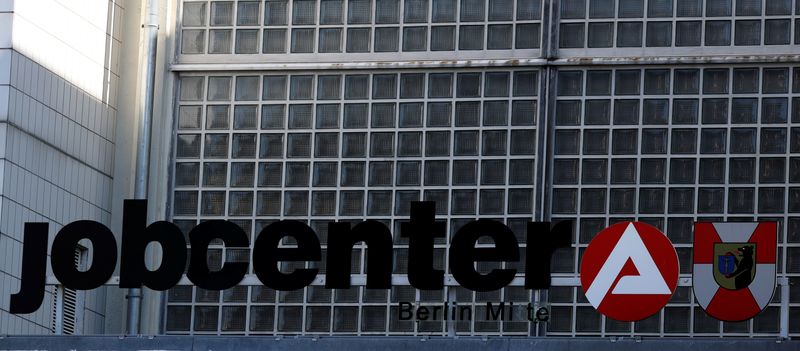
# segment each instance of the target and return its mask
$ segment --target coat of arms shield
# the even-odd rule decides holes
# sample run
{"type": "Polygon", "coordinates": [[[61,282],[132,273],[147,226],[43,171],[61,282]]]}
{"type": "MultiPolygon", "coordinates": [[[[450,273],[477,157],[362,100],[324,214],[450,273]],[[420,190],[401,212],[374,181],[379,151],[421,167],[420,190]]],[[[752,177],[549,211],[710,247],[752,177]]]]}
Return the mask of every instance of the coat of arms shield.
{"type": "Polygon", "coordinates": [[[777,222],[696,222],[694,236],[693,289],[698,303],[708,314],[720,320],[732,322],[750,319],[762,311],[768,304],[774,292],[776,279],[777,243],[777,222]]]}

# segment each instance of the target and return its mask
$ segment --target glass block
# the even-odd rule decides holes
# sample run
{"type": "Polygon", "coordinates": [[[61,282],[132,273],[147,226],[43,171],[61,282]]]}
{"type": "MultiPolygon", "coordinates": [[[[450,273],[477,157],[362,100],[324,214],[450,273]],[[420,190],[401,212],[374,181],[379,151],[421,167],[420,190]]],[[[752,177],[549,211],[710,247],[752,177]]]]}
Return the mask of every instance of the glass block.
{"type": "Polygon", "coordinates": [[[429,103],[428,106],[427,127],[449,127],[452,111],[452,104],[448,102],[442,103],[429,103]]]}
{"type": "Polygon", "coordinates": [[[788,118],[788,99],[784,98],[765,98],[762,100],[761,123],[786,123],[788,118]]]}
{"type": "Polygon", "coordinates": [[[676,154],[692,154],[696,152],[697,140],[697,131],[693,129],[673,129],[671,139],[671,153],[676,154]]]}
{"type": "Polygon", "coordinates": [[[486,72],[484,83],[483,94],[486,97],[497,97],[508,96],[509,92],[509,87],[510,76],[508,72],[486,72]]]}
{"type": "Polygon", "coordinates": [[[648,6],[647,17],[651,18],[666,17],[672,17],[673,13],[673,0],[648,0],[648,6]]]}
{"type": "Polygon", "coordinates": [[[607,184],[607,160],[603,159],[584,159],[582,163],[581,172],[582,173],[581,180],[582,184],[607,184]]]}
{"type": "Polygon", "coordinates": [[[334,187],[337,183],[337,179],[338,171],[336,162],[315,162],[314,164],[312,180],[312,185],[316,187],[334,187]]]}
{"type": "Polygon", "coordinates": [[[724,210],[724,200],[725,190],[722,188],[702,188],[698,190],[698,196],[697,205],[698,213],[722,213],[724,210]]]}
{"type": "Polygon", "coordinates": [[[485,1],[479,0],[461,0],[460,13],[460,22],[470,22],[485,21],[485,1]]]}
{"type": "Polygon", "coordinates": [[[618,22],[617,31],[617,47],[642,47],[642,36],[643,26],[642,22],[618,22]]]}
{"type": "Polygon", "coordinates": [[[400,11],[399,8],[400,0],[376,0],[375,15],[375,21],[377,24],[398,23],[399,19],[399,15],[400,11]]]}
{"type": "Polygon", "coordinates": [[[585,0],[567,0],[561,2],[560,10],[560,19],[578,19],[585,18],[585,7],[586,9],[585,0]]]}
{"type": "Polygon", "coordinates": [[[449,161],[425,161],[425,167],[424,184],[427,186],[448,185],[449,181],[449,161]]]}
{"type": "Polygon", "coordinates": [[[535,162],[531,159],[514,159],[510,161],[508,180],[509,184],[514,185],[533,185],[535,162]]]}
{"type": "Polygon", "coordinates": [[[675,158],[670,160],[669,180],[671,184],[695,184],[696,164],[696,159],[690,158],[691,159],[675,158]]]}
{"type": "Polygon", "coordinates": [[[642,132],[642,137],[641,154],[665,154],[667,151],[667,129],[644,129],[642,132]]]}
{"type": "Polygon", "coordinates": [[[308,191],[286,191],[284,194],[284,215],[291,216],[308,216],[308,204],[309,206],[308,191]]]}
{"type": "Polygon", "coordinates": [[[687,189],[681,188],[669,188],[668,213],[673,214],[689,214],[694,213],[694,189],[688,188],[687,189]]]}
{"type": "Polygon", "coordinates": [[[536,124],[537,116],[537,102],[535,101],[516,100],[512,102],[511,121],[512,126],[531,126],[536,124]]]}
{"type": "Polygon", "coordinates": [[[786,180],[785,168],[786,170],[786,162],[785,158],[761,158],[759,161],[759,183],[784,183],[786,180]]]}
{"type": "Polygon", "coordinates": [[[429,157],[442,156],[450,156],[450,132],[446,131],[430,131],[425,133],[425,139],[426,137],[425,146],[426,150],[425,155],[429,157]]]}
{"type": "Polygon", "coordinates": [[[746,123],[755,123],[757,119],[758,107],[758,99],[752,98],[733,98],[732,103],[731,122],[743,124],[746,123]]]}
{"type": "Polygon", "coordinates": [[[428,14],[429,0],[404,0],[404,23],[423,23],[428,21],[428,14]]]}
{"type": "MultiPolygon", "coordinates": [[[[459,27],[459,44],[458,46],[459,50],[483,50],[484,46],[484,26],[480,25],[463,25],[459,27]]],[[[468,0],[461,0],[466,1],[468,0]]]]}
{"type": "Polygon", "coordinates": [[[484,160],[481,164],[481,185],[504,185],[506,181],[506,164],[505,160],[484,160]]]}
{"type": "Polygon", "coordinates": [[[765,14],[769,16],[772,15],[791,15],[792,0],[767,0],[765,3],[765,14]]]}
{"type": "Polygon", "coordinates": [[[372,133],[370,145],[371,145],[370,152],[370,157],[390,157],[394,155],[394,133],[372,133]]]}
{"type": "Polygon", "coordinates": [[[761,6],[762,1],[758,0],[736,0],[735,13],[736,16],[761,16],[761,6]]]}
{"type": "Polygon", "coordinates": [[[505,191],[501,189],[493,189],[489,190],[480,190],[480,202],[479,211],[481,215],[503,214],[505,205],[505,191]]]}
{"type": "Polygon", "coordinates": [[[224,215],[225,203],[225,191],[203,191],[201,194],[201,215],[214,216],[220,216],[224,215]]]}
{"type": "Polygon", "coordinates": [[[231,150],[231,158],[254,158],[256,155],[256,134],[234,134],[233,136],[231,150]]]}
{"type": "Polygon", "coordinates": [[[727,118],[728,116],[728,99],[703,99],[702,104],[702,116],[701,120],[703,124],[724,124],[728,122],[727,118]]]}
{"type": "Polygon", "coordinates": [[[479,142],[478,141],[478,131],[456,131],[454,134],[454,147],[453,152],[455,156],[462,156],[477,155],[479,142]]]}
{"type": "Polygon", "coordinates": [[[554,174],[553,179],[554,184],[578,184],[578,159],[555,159],[553,169],[554,174]]]}
{"type": "Polygon", "coordinates": [[[731,128],[731,153],[744,154],[756,153],[756,128],[731,128]]]}
{"type": "Polygon", "coordinates": [[[506,142],[507,132],[505,131],[489,130],[491,131],[482,131],[482,156],[501,156],[506,154],[506,142]]]}
{"type": "Polygon", "coordinates": [[[694,46],[701,46],[702,25],[702,21],[678,21],[676,23],[675,46],[679,47],[694,46]]]}
{"type": "Polygon", "coordinates": [[[585,25],[582,23],[561,23],[559,29],[559,48],[580,48],[584,47],[584,35],[585,25]]]}
{"type": "Polygon", "coordinates": [[[453,185],[472,185],[477,184],[477,161],[471,160],[453,160],[452,181],[453,185]]]}
{"type": "Polygon", "coordinates": [[[731,25],[730,21],[705,21],[705,46],[728,46],[731,42],[731,25]]]}
{"type": "Polygon", "coordinates": [[[754,188],[731,188],[728,192],[728,213],[753,213],[754,209],[753,205],[754,197],[754,188]]]}
{"type": "Polygon", "coordinates": [[[614,32],[614,23],[609,22],[588,23],[588,37],[587,46],[590,48],[607,48],[613,46],[614,32]]]}
{"type": "Polygon", "coordinates": [[[487,101],[484,103],[483,120],[483,126],[496,126],[507,125],[508,121],[508,105],[507,101],[487,101]]]}
{"type": "Polygon", "coordinates": [[[268,162],[264,163],[259,163],[258,178],[258,187],[274,187],[282,185],[282,164],[275,162],[268,162]]]}
{"type": "MultiPolygon", "coordinates": [[[[791,30],[791,23],[789,19],[785,20],[780,19],[776,20],[766,20],[764,24],[764,45],[786,45],[790,44],[791,30]]],[[[766,4],[770,4],[769,0],[766,4]]]]}
{"type": "Polygon", "coordinates": [[[756,163],[754,158],[731,158],[729,165],[729,183],[736,184],[753,184],[755,181],[755,167],[756,163]]]}
{"type": "Polygon", "coordinates": [[[583,154],[590,155],[600,155],[608,153],[609,135],[609,131],[602,129],[586,129],[583,134],[583,154]]]}
{"type": "Polygon", "coordinates": [[[311,134],[305,133],[290,133],[287,137],[287,157],[292,158],[301,158],[310,157],[311,151],[311,134]]]}
{"type": "Polygon", "coordinates": [[[606,206],[607,201],[606,196],[606,189],[583,188],[585,189],[581,189],[581,214],[591,214],[604,213],[606,210],[606,206]]]}
{"type": "Polygon", "coordinates": [[[455,50],[455,34],[456,30],[454,26],[435,26],[431,28],[431,42],[430,51],[450,51],[455,50]]]}
{"type": "Polygon", "coordinates": [[[723,184],[725,177],[725,159],[721,158],[700,158],[699,175],[699,182],[702,184],[723,184]]]}
{"type": "Polygon", "coordinates": [[[643,17],[644,9],[644,0],[619,0],[618,17],[621,18],[639,18],[643,17]]]}
{"type": "Polygon", "coordinates": [[[338,28],[321,28],[319,31],[319,43],[318,52],[323,53],[332,53],[341,52],[342,30],[338,28]]]}
{"type": "Polygon", "coordinates": [[[759,85],[759,70],[756,68],[742,68],[733,70],[733,94],[742,93],[757,93],[759,85]]]}
{"type": "Polygon", "coordinates": [[[650,214],[659,214],[664,212],[665,194],[665,189],[645,188],[639,190],[639,213],[650,214]]]}
{"type": "Polygon", "coordinates": [[[453,75],[448,73],[431,73],[428,78],[428,98],[447,98],[452,96],[453,82],[453,75]]]}
{"type": "Polygon", "coordinates": [[[232,34],[232,30],[209,30],[209,54],[231,54],[232,34]]]}
{"type": "Polygon", "coordinates": [[[369,95],[369,75],[345,75],[345,99],[350,100],[363,99],[367,99],[369,95]]]}
{"type": "Polygon", "coordinates": [[[488,26],[487,39],[487,49],[491,50],[496,49],[511,49],[512,33],[512,25],[492,25],[488,26]]]}
{"type": "Polygon", "coordinates": [[[402,161],[397,163],[396,177],[395,184],[399,186],[404,186],[419,185],[421,180],[421,163],[418,161],[402,161]]]}
{"type": "Polygon", "coordinates": [[[341,186],[364,186],[365,182],[365,162],[342,162],[341,167],[342,168],[341,175],[341,186]]]}
{"type": "Polygon", "coordinates": [[[643,184],[661,184],[665,183],[666,159],[642,159],[641,162],[639,182],[643,184]]]}
{"type": "Polygon", "coordinates": [[[702,17],[703,2],[702,0],[676,0],[676,13],[677,17],[702,17]]]}
{"type": "Polygon", "coordinates": [[[390,215],[392,211],[392,191],[369,191],[367,198],[367,216],[383,216],[390,215]]]}
{"type": "Polygon", "coordinates": [[[630,100],[626,99],[624,100],[616,100],[614,106],[614,121],[613,121],[615,125],[635,125],[639,123],[639,100],[630,100]]]}
{"type": "MultiPolygon", "coordinates": [[[[558,76],[558,96],[578,96],[582,94],[582,71],[559,71],[558,76]]],[[[592,81],[590,76],[588,77],[589,83],[587,83],[591,88],[592,81]]],[[[594,73],[590,71],[589,74],[594,73]]]]}
{"type": "Polygon", "coordinates": [[[288,21],[287,20],[287,15],[288,5],[286,0],[267,0],[265,3],[265,7],[264,24],[268,26],[286,25],[288,21]]]}
{"type": "Polygon", "coordinates": [[[648,22],[647,24],[646,47],[667,47],[671,46],[672,42],[672,22],[648,22]]]}
{"type": "Polygon", "coordinates": [[[778,153],[786,153],[786,136],[787,132],[785,128],[761,128],[760,147],[760,152],[773,154],[778,153]]]}
{"type": "MultiPolygon", "coordinates": [[[[761,41],[761,20],[737,20],[735,23],[735,32],[734,45],[739,46],[756,45],[760,45],[761,41]]],[[[741,2],[737,0],[737,4],[741,2]]],[[[759,5],[760,7],[760,0],[759,5]]]]}
{"type": "Polygon", "coordinates": [[[423,126],[423,108],[424,108],[422,103],[401,103],[399,106],[399,126],[404,128],[419,127],[423,126]]]}
{"type": "Polygon", "coordinates": [[[618,129],[613,131],[612,136],[612,154],[616,155],[627,154],[636,154],[638,145],[638,130],[624,130],[618,129]]]}
{"type": "Polygon", "coordinates": [[[372,105],[371,118],[371,122],[370,124],[372,128],[391,128],[395,126],[396,120],[396,104],[392,103],[377,103],[372,105]]]}
{"type": "Polygon", "coordinates": [[[252,129],[256,129],[258,117],[257,116],[257,106],[253,105],[236,105],[234,112],[234,126],[233,126],[235,130],[252,129]]]}
{"type": "Polygon", "coordinates": [[[206,134],[205,137],[204,148],[204,152],[203,156],[207,158],[225,158],[228,156],[229,138],[228,134],[206,134]]]}
{"type": "Polygon", "coordinates": [[[707,0],[706,5],[705,16],[709,17],[730,16],[732,12],[731,5],[731,0],[707,0]]]}
{"type": "Polygon", "coordinates": [[[415,190],[406,190],[402,191],[398,191],[396,192],[394,208],[395,208],[394,214],[401,216],[408,216],[410,213],[410,208],[411,202],[419,201],[419,192],[415,190]]]}
{"type": "Polygon", "coordinates": [[[455,22],[456,15],[457,9],[457,5],[456,0],[432,0],[432,9],[431,22],[436,23],[451,22],[455,22]]]}
{"type": "Polygon", "coordinates": [[[763,78],[762,93],[768,94],[773,93],[784,93],[788,92],[789,78],[789,72],[787,68],[765,68],[763,74],[763,78]]]}
{"type": "Polygon", "coordinates": [[[295,104],[289,106],[288,127],[291,129],[308,129],[312,128],[313,124],[313,105],[309,104],[295,104]]]}
{"type": "Polygon", "coordinates": [[[516,24],[515,45],[515,49],[531,49],[540,47],[540,24],[536,23],[531,23],[527,24],[516,24]]]}
{"type": "Polygon", "coordinates": [[[372,22],[372,0],[347,0],[347,24],[368,24],[372,22]]]}
{"type": "Polygon", "coordinates": [[[347,28],[347,35],[346,52],[351,53],[359,52],[361,53],[365,52],[369,52],[370,38],[370,28],[347,28]]]}
{"type": "Polygon", "coordinates": [[[615,13],[616,3],[615,5],[615,0],[589,0],[589,18],[613,18],[615,13]]]}
{"type": "Polygon", "coordinates": [[[415,51],[423,51],[427,50],[427,27],[403,27],[403,40],[402,51],[414,52],[415,51]]]}
{"type": "Polygon", "coordinates": [[[400,98],[402,99],[419,98],[423,98],[425,93],[425,74],[421,73],[408,73],[400,75],[400,98]]]}
{"type": "Polygon", "coordinates": [[[315,148],[314,156],[323,158],[328,157],[338,157],[339,133],[316,133],[315,136],[314,148],[315,148]]]}
{"type": "Polygon", "coordinates": [[[175,187],[188,186],[194,186],[198,185],[199,181],[199,163],[176,163],[175,170],[175,187]]]}
{"type": "Polygon", "coordinates": [[[372,95],[373,99],[395,99],[397,96],[397,74],[377,74],[373,76],[372,89],[372,95]]]}

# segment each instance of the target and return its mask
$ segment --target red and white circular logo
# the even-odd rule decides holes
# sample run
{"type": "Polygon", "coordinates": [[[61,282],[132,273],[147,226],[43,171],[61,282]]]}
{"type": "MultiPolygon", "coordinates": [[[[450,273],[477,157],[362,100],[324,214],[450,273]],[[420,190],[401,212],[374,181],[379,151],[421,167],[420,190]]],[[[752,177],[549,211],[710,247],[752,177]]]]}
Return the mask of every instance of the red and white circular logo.
{"type": "Polygon", "coordinates": [[[669,301],[677,286],[679,270],[679,264],[676,252],[670,240],[655,227],[641,222],[621,222],[608,227],[597,234],[589,244],[583,256],[580,266],[581,284],[588,300],[599,312],[608,317],[620,321],[636,321],[644,319],[658,312],[669,301]]]}

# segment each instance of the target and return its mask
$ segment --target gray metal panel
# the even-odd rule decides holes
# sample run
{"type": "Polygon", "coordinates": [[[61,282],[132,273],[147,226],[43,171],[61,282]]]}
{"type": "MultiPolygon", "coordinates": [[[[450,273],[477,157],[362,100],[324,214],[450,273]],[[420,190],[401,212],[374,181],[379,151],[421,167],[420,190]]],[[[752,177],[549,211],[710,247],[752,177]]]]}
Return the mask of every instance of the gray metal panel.
{"type": "Polygon", "coordinates": [[[656,338],[652,339],[576,338],[433,338],[429,339],[414,337],[325,337],[321,338],[301,337],[276,338],[272,337],[210,336],[161,336],[149,337],[81,336],[60,337],[54,336],[13,336],[0,338],[0,349],[19,350],[185,350],[207,351],[212,350],[307,350],[324,351],[366,349],[371,349],[378,345],[383,350],[406,350],[413,349],[419,351],[436,350],[440,351],[507,350],[583,350],[587,349],[624,351],[633,350],[663,351],[681,349],[686,351],[699,350],[750,351],[763,350],[779,351],[784,350],[796,350],[800,348],[800,341],[786,341],[778,342],[774,339],[724,339],[714,338],[674,339],[656,338]]]}

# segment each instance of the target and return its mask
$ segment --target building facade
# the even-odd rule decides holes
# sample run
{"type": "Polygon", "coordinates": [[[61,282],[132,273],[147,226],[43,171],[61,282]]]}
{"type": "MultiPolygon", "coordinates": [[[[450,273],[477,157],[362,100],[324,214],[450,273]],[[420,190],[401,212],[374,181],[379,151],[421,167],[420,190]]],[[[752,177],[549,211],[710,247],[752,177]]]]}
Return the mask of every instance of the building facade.
{"type": "MultiPolygon", "coordinates": [[[[800,96],[800,0],[160,0],[155,114],[148,194],[150,219],[174,221],[185,232],[206,219],[226,219],[240,225],[253,242],[260,229],[283,218],[305,222],[320,235],[324,258],[317,267],[323,275],[328,222],[378,220],[391,229],[394,237],[393,272],[402,281],[389,290],[370,290],[358,284],[347,290],[330,290],[318,285],[281,293],[250,282],[221,292],[180,285],[163,294],[146,291],[142,333],[175,335],[564,336],[776,337],[780,334],[781,302],[788,302],[789,336],[800,336],[800,96]],[[435,241],[435,268],[447,270],[450,236],[475,218],[502,220],[515,233],[525,262],[526,222],[574,220],[572,247],[558,250],[553,258],[554,286],[548,291],[528,290],[513,284],[499,291],[476,293],[451,284],[439,291],[420,291],[402,282],[408,263],[408,242],[398,234],[409,215],[410,201],[435,201],[438,219],[446,221],[449,237],[435,241]],[[788,296],[776,293],[769,308],[750,321],[724,324],[707,315],[694,300],[691,284],[692,224],[703,220],[726,221],[773,220],[779,222],[778,277],[790,283],[788,296]],[[681,267],[680,284],[666,308],[644,321],[623,324],[603,317],[586,300],[578,278],[581,255],[596,232],[617,221],[642,221],[661,229],[675,245],[681,267]],[[398,317],[397,302],[408,301],[424,306],[440,305],[445,300],[473,308],[468,320],[404,321],[398,317]],[[529,323],[522,313],[502,322],[483,319],[487,302],[548,305],[551,319],[545,323],[529,323]]],[[[23,221],[51,222],[51,236],[62,225],[78,219],[95,219],[120,234],[122,199],[131,198],[136,129],[141,100],[142,68],[139,32],[146,16],[142,1],[0,1],[0,108],[2,211],[0,247],[9,261],[0,266],[3,297],[17,291],[23,221]],[[87,22],[74,32],[99,34],[88,38],[58,30],[87,22]],[[74,65],[52,57],[77,57],[74,65]]],[[[83,304],[80,334],[122,333],[124,293],[114,288],[74,294],[83,304]]],[[[0,306],[0,334],[58,333],[64,325],[58,287],[53,288],[37,314],[17,316],[7,314],[7,298],[0,306]]],[[[216,242],[209,251],[208,264],[215,269],[227,262],[252,261],[251,249],[229,249],[216,242]]],[[[364,277],[368,248],[356,244],[351,265],[353,275],[364,277]]],[[[481,263],[477,270],[487,272],[502,265],[481,263]]],[[[524,263],[512,265],[523,275],[524,263]]]]}
{"type": "MultiPolygon", "coordinates": [[[[62,1],[58,0],[26,1],[3,0],[0,4],[0,249],[4,258],[0,266],[0,334],[103,334],[106,321],[106,290],[80,292],[56,286],[47,287],[44,305],[38,312],[27,315],[8,314],[9,296],[18,290],[20,276],[24,222],[49,222],[50,238],[66,223],[86,218],[110,225],[111,218],[117,100],[117,85],[119,80],[118,49],[121,45],[119,22],[124,10],[120,1],[62,1]]],[[[85,268],[90,264],[89,247],[76,248],[76,264],[85,268]]]]}
{"type": "MultiPolygon", "coordinates": [[[[539,294],[515,285],[491,293],[475,293],[455,286],[439,291],[419,291],[409,286],[396,286],[390,291],[356,288],[332,291],[315,286],[292,292],[277,292],[258,286],[242,286],[220,293],[184,286],[168,292],[165,332],[172,334],[489,335],[636,336],[770,336],[779,333],[779,299],[791,299],[790,327],[793,335],[800,332],[797,316],[800,289],[792,284],[789,297],[774,296],[774,304],[752,321],[724,324],[706,315],[694,300],[690,284],[682,283],[667,307],[653,317],[631,324],[605,319],[589,305],[576,281],[581,254],[595,233],[616,221],[637,220],[657,226],[676,244],[683,279],[691,278],[692,224],[699,220],[747,221],[776,219],[780,224],[779,276],[796,283],[800,271],[799,222],[800,143],[799,72],[794,66],[797,58],[796,4],[789,0],[744,1],[724,0],[452,0],[182,1],[178,4],[179,43],[173,70],[180,80],[175,96],[174,179],[169,217],[187,230],[204,219],[223,218],[236,222],[251,235],[278,219],[306,221],[325,240],[327,222],[373,219],[384,223],[395,232],[394,273],[405,274],[408,253],[398,224],[408,218],[409,201],[435,200],[438,218],[447,220],[449,234],[474,218],[498,219],[511,227],[524,248],[526,220],[576,220],[573,247],[557,253],[552,268],[567,283],[550,289],[551,318],[543,332],[520,317],[512,321],[484,321],[485,301],[530,302],[539,294]],[[435,306],[446,299],[474,307],[476,317],[468,321],[400,321],[396,304],[400,300],[435,306]]],[[[210,264],[220,265],[223,260],[249,260],[248,251],[219,248],[210,251],[210,264]]],[[[365,247],[356,248],[351,272],[363,275],[365,247]]],[[[439,240],[436,268],[447,269],[447,240],[439,240]]],[[[483,272],[496,266],[480,265],[483,272]]]]}

